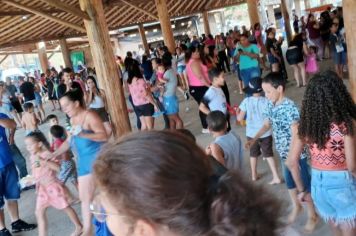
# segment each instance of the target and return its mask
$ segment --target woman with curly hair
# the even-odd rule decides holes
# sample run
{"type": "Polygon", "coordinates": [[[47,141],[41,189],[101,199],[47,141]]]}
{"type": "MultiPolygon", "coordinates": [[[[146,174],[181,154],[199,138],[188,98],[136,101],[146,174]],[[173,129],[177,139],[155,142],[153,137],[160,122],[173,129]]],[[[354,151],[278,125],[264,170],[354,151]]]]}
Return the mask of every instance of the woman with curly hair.
{"type": "Polygon", "coordinates": [[[306,90],[303,101],[301,117],[298,128],[295,128],[293,134],[293,144],[288,159],[288,164],[296,183],[299,193],[299,200],[310,200],[310,196],[306,192],[300,177],[298,165],[299,154],[304,149],[304,145],[307,144],[311,154],[312,180],[311,197],[314,202],[319,213],[324,220],[330,224],[335,235],[349,236],[356,235],[356,106],[342,81],[338,77],[336,73],[331,71],[327,71],[315,76],[311,80],[306,90]]]}

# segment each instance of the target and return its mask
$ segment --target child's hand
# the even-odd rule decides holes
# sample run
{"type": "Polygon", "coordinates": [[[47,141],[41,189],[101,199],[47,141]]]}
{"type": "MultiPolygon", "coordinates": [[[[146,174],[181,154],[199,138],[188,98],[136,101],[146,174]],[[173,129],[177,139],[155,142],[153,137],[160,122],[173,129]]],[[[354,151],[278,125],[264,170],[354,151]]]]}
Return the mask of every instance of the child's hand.
{"type": "Polygon", "coordinates": [[[245,145],[245,149],[250,149],[256,141],[255,139],[252,139],[248,141],[247,142],[245,145]]]}
{"type": "Polygon", "coordinates": [[[208,155],[212,155],[212,153],[210,145],[208,145],[205,150],[206,154],[208,155]]]}

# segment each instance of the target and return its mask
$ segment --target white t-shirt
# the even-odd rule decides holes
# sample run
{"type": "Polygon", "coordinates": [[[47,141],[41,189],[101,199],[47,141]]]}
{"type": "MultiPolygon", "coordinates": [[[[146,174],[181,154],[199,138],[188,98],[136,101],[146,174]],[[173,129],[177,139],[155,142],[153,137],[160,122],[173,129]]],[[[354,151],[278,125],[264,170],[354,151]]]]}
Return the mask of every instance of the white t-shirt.
{"type": "Polygon", "coordinates": [[[225,114],[227,114],[227,103],[225,95],[222,89],[212,86],[210,86],[208,90],[206,92],[202,100],[203,103],[209,107],[210,111],[214,111],[218,110],[224,113],[225,114]]]}
{"type": "MultiPolygon", "coordinates": [[[[246,117],[247,115],[246,122],[247,123],[246,130],[246,136],[252,138],[256,137],[255,136],[262,127],[266,119],[264,117],[263,112],[267,109],[268,105],[268,99],[265,97],[259,96],[261,97],[257,97],[251,96],[253,97],[248,97],[243,100],[239,107],[243,112],[246,112],[246,117]]],[[[272,135],[272,130],[268,130],[261,138],[264,138],[272,135]]]]}

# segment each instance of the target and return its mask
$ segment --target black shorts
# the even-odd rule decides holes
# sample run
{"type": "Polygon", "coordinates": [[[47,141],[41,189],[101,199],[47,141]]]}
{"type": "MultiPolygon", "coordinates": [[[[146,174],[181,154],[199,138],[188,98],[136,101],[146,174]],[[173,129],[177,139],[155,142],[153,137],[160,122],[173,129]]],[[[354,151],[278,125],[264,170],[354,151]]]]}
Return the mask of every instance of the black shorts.
{"type": "Polygon", "coordinates": [[[289,48],[286,53],[286,57],[287,61],[290,65],[294,65],[298,64],[302,62],[304,62],[304,58],[303,54],[302,49],[301,49],[297,47],[292,47],[294,48],[289,48]]]}
{"type": "Polygon", "coordinates": [[[136,108],[137,113],[138,117],[145,116],[153,116],[154,112],[154,106],[150,103],[142,105],[138,106],[135,106],[136,108]]]}
{"type": "Polygon", "coordinates": [[[18,113],[22,113],[23,111],[23,109],[19,100],[17,99],[15,100],[11,100],[11,104],[17,112],[18,113]]]}
{"type": "MultiPolygon", "coordinates": [[[[251,147],[250,150],[250,157],[258,157],[262,154],[263,157],[273,157],[273,140],[272,136],[268,136],[268,137],[258,139],[251,147]]],[[[253,138],[247,137],[247,140],[251,140],[253,138]]]]}

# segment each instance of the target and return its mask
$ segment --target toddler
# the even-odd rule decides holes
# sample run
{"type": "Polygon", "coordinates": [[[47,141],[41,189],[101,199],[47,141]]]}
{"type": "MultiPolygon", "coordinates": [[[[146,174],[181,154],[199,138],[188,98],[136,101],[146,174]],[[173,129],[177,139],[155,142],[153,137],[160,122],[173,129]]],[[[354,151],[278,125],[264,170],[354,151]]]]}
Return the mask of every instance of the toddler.
{"type": "Polygon", "coordinates": [[[319,68],[317,60],[317,47],[313,46],[309,46],[308,50],[306,54],[306,72],[307,72],[309,76],[313,76],[315,74],[319,72],[319,68]]]}
{"type": "Polygon", "coordinates": [[[24,111],[21,122],[22,127],[25,129],[27,135],[32,132],[39,131],[38,126],[40,122],[34,111],[34,107],[33,103],[29,102],[28,102],[23,105],[24,109],[24,111]]]}

